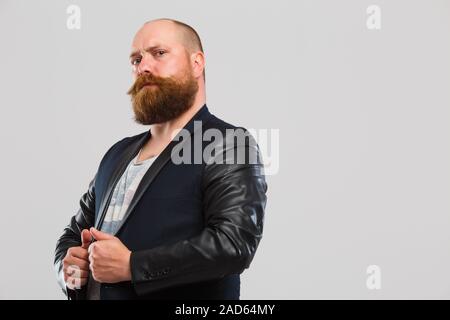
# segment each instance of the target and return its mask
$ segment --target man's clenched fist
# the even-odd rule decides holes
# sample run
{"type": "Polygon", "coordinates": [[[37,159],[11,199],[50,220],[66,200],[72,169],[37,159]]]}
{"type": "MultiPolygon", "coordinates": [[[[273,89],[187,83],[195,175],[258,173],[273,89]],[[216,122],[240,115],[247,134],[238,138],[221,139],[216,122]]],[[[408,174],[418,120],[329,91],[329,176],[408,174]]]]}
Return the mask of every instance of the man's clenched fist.
{"type": "Polygon", "coordinates": [[[89,268],[90,268],[93,278],[100,283],[113,283],[131,280],[130,261],[131,252],[118,238],[111,235],[92,228],[90,230],[91,235],[97,240],[90,245],[88,249],[89,268]]]}
{"type": "Polygon", "coordinates": [[[66,284],[69,289],[78,289],[82,286],[86,284],[89,272],[89,259],[88,248],[90,244],[91,238],[91,234],[88,229],[84,229],[81,234],[82,245],[77,247],[73,247],[69,248],[63,261],[63,268],[64,280],[66,284]]]}
{"type": "Polygon", "coordinates": [[[89,272],[91,272],[93,278],[100,283],[113,283],[131,280],[130,261],[131,252],[118,238],[106,233],[99,231],[94,228],[82,230],[81,236],[82,246],[74,247],[69,248],[63,261],[63,266],[64,280],[69,289],[79,289],[87,283],[89,272]],[[97,241],[91,243],[92,237],[97,241]]]}

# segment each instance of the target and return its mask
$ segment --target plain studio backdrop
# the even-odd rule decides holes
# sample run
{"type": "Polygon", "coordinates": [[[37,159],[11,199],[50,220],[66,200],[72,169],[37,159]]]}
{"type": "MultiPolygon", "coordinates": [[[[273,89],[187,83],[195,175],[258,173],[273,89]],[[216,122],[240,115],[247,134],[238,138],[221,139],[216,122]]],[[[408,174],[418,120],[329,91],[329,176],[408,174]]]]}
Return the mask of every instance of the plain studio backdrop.
{"type": "Polygon", "coordinates": [[[450,152],[450,1],[373,0],[333,1],[120,1],[55,0],[41,1],[0,0],[0,102],[1,166],[0,299],[64,299],[57,285],[53,268],[53,254],[57,238],[79,207],[79,201],[105,152],[116,141],[149,129],[133,122],[131,105],[126,92],[132,83],[128,56],[133,35],[145,21],[162,17],[174,18],[192,25],[201,35],[206,55],[207,106],[216,115],[233,124],[255,129],[279,130],[278,155],[271,155],[279,165],[279,171],[267,177],[269,187],[263,239],[250,268],[242,274],[241,299],[338,299],[450,298],[450,152]],[[80,29],[67,28],[71,4],[80,10],[80,29]],[[374,23],[371,9],[374,4],[378,8],[374,23]]]}

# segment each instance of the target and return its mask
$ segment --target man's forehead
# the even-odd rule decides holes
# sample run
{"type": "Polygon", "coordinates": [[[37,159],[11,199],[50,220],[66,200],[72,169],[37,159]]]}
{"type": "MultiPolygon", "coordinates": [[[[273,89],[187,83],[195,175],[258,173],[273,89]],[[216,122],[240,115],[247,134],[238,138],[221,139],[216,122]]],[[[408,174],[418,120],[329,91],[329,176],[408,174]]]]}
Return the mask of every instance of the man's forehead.
{"type": "Polygon", "coordinates": [[[139,50],[149,46],[156,46],[161,45],[174,46],[180,43],[179,30],[175,27],[173,23],[169,21],[155,21],[144,24],[141,28],[136,34],[133,40],[132,46],[132,50],[139,50]]]}

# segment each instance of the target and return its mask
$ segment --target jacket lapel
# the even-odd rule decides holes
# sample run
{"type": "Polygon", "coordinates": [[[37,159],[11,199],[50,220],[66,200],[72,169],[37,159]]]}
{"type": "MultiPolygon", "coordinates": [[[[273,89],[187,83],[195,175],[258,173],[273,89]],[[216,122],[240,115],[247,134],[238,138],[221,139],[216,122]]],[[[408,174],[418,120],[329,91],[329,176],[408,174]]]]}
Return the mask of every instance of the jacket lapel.
{"type": "MultiPolygon", "coordinates": [[[[171,159],[172,149],[179,143],[186,143],[186,141],[177,142],[179,133],[165,148],[149,168],[143,177],[121,221],[117,227],[114,235],[118,234],[120,230],[147,189],[151,184],[160,171],[167,163],[171,159]]],[[[122,156],[113,176],[115,177],[110,183],[106,196],[102,202],[102,215],[97,224],[97,229],[101,228],[106,211],[106,209],[115,186],[118,180],[126,168],[129,162],[134,158],[145,143],[151,136],[150,129],[149,133],[142,138],[138,143],[130,147],[131,156],[122,156]]],[[[198,128],[200,129],[212,117],[205,104],[184,127],[192,135],[194,131],[194,121],[201,121],[203,125],[198,128]]]]}
{"type": "Polygon", "coordinates": [[[117,182],[125,170],[128,164],[137,154],[141,148],[150,137],[152,132],[149,129],[138,141],[127,146],[125,150],[118,156],[117,164],[111,175],[108,184],[100,205],[96,221],[94,226],[98,230],[100,230],[102,224],[107,210],[114,188],[117,182]]]}

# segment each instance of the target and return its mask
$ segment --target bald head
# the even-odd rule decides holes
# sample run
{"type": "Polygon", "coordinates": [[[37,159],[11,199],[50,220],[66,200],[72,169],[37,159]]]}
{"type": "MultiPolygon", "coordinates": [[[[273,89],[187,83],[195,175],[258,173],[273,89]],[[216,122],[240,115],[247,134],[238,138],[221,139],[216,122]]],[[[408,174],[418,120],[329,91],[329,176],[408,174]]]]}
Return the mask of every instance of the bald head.
{"type": "Polygon", "coordinates": [[[186,49],[190,53],[194,53],[198,51],[203,53],[203,49],[201,41],[199,36],[195,29],[188,25],[182,22],[173,19],[165,18],[160,18],[162,19],[157,19],[149,21],[144,24],[145,25],[155,22],[167,22],[173,24],[180,41],[182,42],[186,49]]]}

